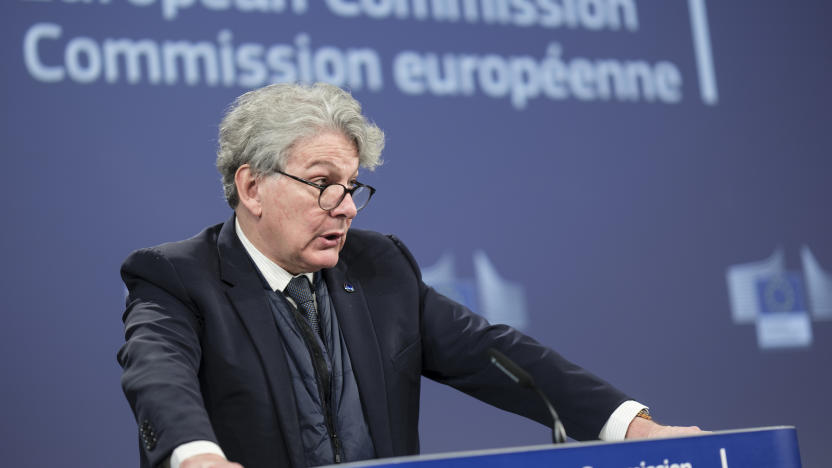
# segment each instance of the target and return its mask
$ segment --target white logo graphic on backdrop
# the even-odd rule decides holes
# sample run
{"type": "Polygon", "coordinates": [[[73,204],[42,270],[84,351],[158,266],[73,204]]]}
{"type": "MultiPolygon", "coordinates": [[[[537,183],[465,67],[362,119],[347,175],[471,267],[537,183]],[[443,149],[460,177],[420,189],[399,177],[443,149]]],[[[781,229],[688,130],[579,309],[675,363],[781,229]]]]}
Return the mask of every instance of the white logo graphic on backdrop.
{"type": "Polygon", "coordinates": [[[778,248],[769,258],[760,261],[730,266],[725,273],[731,305],[732,320],[737,324],[756,324],[758,345],[762,348],[808,347],[812,341],[812,320],[832,320],[832,275],[821,267],[808,246],[802,246],[801,253],[802,272],[786,270],[784,251],[778,248]]]}
{"type": "Polygon", "coordinates": [[[422,269],[423,281],[444,295],[464,305],[483,316],[491,323],[500,323],[523,329],[528,326],[528,316],[525,293],[522,285],[502,278],[485,253],[478,250],[473,253],[474,278],[460,278],[456,273],[454,256],[450,253],[444,253],[434,265],[422,269]]]}

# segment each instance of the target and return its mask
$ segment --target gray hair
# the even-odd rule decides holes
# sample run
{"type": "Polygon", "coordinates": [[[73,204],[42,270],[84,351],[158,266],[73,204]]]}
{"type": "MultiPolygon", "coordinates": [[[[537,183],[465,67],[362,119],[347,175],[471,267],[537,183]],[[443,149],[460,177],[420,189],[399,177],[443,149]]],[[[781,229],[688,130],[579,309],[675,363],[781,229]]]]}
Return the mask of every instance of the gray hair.
{"type": "Polygon", "coordinates": [[[355,143],[359,158],[359,165],[370,170],[381,164],[381,153],[384,146],[384,134],[377,126],[367,120],[361,113],[361,106],[348,92],[329,84],[319,83],[308,85],[283,83],[271,85],[245,93],[234,101],[220,124],[219,135],[219,145],[216,165],[221,175],[225,198],[233,209],[240,203],[234,177],[240,165],[249,164],[255,175],[261,176],[284,169],[294,144],[301,139],[329,131],[338,131],[355,143]]]}

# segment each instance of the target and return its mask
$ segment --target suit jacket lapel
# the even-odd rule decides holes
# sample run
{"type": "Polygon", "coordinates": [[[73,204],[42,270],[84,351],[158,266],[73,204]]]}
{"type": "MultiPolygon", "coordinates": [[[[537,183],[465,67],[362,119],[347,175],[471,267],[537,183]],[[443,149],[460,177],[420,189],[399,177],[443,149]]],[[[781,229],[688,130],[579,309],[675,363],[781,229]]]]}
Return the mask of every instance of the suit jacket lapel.
{"type": "Polygon", "coordinates": [[[235,232],[234,216],[222,226],[218,239],[218,249],[221,265],[221,279],[228,285],[227,294],[257,350],[268,382],[272,391],[272,398],[277,411],[277,417],[287,450],[294,466],[303,466],[304,462],[294,393],[290,383],[288,365],[280,335],[277,330],[271,310],[267,303],[262,281],[235,232]]]}
{"type": "Polygon", "coordinates": [[[346,266],[342,259],[335,268],[324,270],[324,277],[348,349],[358,388],[377,456],[382,457],[393,457],[393,450],[383,365],[374,328],[364,294],[357,279],[349,277],[346,266]],[[348,293],[349,286],[354,290],[348,293]]]}

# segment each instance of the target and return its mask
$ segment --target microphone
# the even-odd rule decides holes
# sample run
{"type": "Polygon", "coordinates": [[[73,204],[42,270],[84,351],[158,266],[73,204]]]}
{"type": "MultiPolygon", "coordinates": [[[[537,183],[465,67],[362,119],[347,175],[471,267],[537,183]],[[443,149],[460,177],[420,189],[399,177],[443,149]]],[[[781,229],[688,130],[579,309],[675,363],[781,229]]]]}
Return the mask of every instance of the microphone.
{"type": "Polygon", "coordinates": [[[491,347],[488,351],[491,363],[504,373],[516,383],[521,386],[534,390],[539,396],[545,404],[552,418],[552,440],[554,444],[561,443],[565,443],[566,439],[565,431],[559,417],[549,399],[535,383],[531,375],[521,368],[504,354],[491,347]]]}

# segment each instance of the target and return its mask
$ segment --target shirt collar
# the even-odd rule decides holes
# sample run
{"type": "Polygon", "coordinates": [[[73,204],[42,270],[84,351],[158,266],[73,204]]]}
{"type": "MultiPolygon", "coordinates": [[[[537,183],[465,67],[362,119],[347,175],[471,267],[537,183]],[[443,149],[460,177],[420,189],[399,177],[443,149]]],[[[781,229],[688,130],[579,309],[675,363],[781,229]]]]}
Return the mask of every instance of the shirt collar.
{"type": "MultiPolygon", "coordinates": [[[[269,258],[257,249],[246,236],[243,231],[236,216],[235,217],[235,230],[244,248],[254,262],[256,266],[267,282],[272,290],[276,291],[283,292],[286,287],[294,276],[269,258]]],[[[302,275],[306,276],[310,283],[313,284],[313,273],[303,273],[302,275]]]]}

